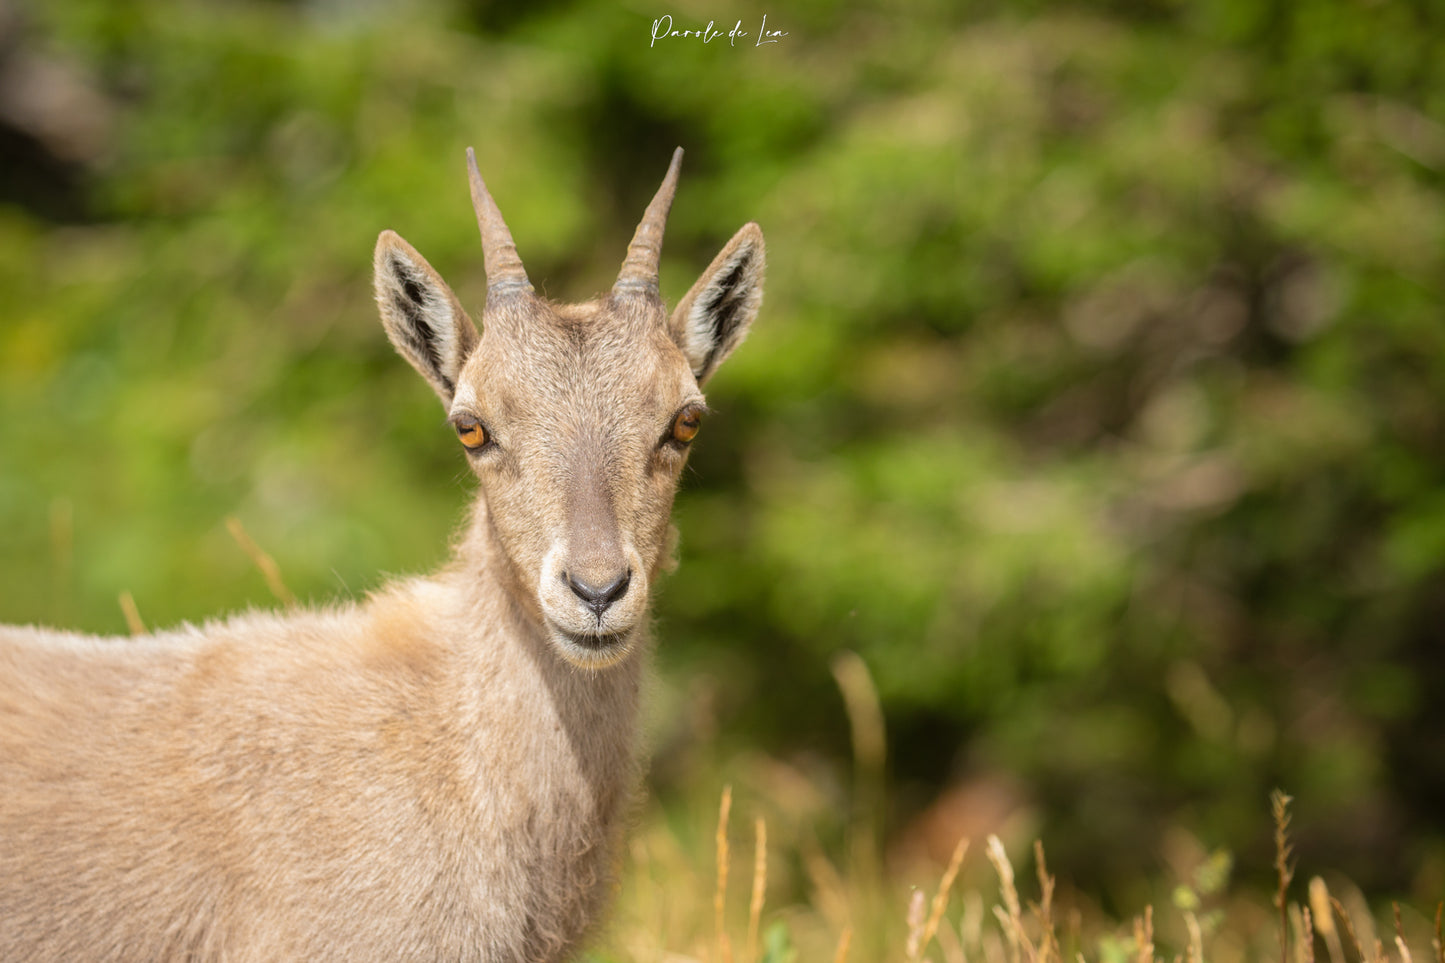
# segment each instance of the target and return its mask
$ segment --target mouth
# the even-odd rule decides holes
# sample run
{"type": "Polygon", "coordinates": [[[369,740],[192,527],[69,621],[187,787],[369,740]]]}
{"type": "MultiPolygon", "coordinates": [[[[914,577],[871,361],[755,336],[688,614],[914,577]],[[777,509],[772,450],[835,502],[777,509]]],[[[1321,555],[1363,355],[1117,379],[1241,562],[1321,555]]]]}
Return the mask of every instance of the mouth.
{"type": "Polygon", "coordinates": [[[626,633],[595,634],[591,633],[572,633],[557,628],[558,633],[570,643],[579,647],[593,651],[602,652],[621,645],[625,639],[626,633]]]}
{"type": "Polygon", "coordinates": [[[610,633],[582,633],[570,632],[551,623],[550,628],[563,657],[569,662],[581,668],[598,669],[609,667],[622,661],[630,651],[630,631],[610,633]]]}

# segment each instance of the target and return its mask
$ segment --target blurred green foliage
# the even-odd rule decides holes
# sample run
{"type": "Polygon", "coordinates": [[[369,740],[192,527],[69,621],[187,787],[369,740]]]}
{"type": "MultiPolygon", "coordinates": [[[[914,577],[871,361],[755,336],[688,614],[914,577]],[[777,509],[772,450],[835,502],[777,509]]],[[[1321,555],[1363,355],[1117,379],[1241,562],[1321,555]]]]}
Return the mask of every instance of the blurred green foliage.
{"type": "MultiPolygon", "coordinates": [[[[750,746],[847,762],[846,726],[827,660],[852,648],[871,666],[889,721],[899,822],[946,783],[1013,778],[1039,812],[1053,862],[1079,882],[1133,872],[1174,825],[1268,861],[1261,801],[1278,784],[1300,798],[1299,848],[1371,885],[1438,887],[1445,878],[1445,737],[1434,700],[1445,686],[1445,10],[1426,0],[803,3],[615,7],[601,2],[383,4],[68,0],[20,7],[5,57],[42,57],[90,92],[77,141],[9,111],[0,245],[0,618],[122,632],[117,593],[128,589],[152,626],[270,603],[263,582],[223,528],[233,513],[277,559],[294,591],[317,600],[361,595],[385,576],[438,564],[471,482],[430,391],[388,347],[370,305],[370,249],[382,227],[403,232],[476,309],[485,292],[461,154],[472,143],[533,275],[550,296],[578,300],[606,287],[674,145],[689,151],[664,255],[663,293],[676,299],[736,227],[757,219],[769,238],[768,297],[752,338],[709,387],[713,408],[677,506],[684,563],[661,597],[659,662],[668,685],[707,697],[721,732],[709,753],[750,746]],[[789,31],[772,46],[648,39],[662,13],[696,29],[711,19],[789,31]]],[[[658,787],[677,778],[665,720],[658,787]]]]}

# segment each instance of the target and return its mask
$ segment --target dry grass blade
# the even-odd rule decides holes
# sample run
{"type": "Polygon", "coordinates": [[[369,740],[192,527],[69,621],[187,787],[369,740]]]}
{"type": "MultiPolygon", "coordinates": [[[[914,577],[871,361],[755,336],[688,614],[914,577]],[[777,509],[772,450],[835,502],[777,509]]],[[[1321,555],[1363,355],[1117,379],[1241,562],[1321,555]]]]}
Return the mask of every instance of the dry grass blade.
{"type": "Polygon", "coordinates": [[[1044,961],[1060,959],[1061,953],[1052,916],[1053,908],[1053,897],[1056,881],[1054,877],[1048,873],[1042,841],[1036,839],[1034,844],[1036,861],[1036,871],[1039,880],[1041,899],[1035,910],[1041,929],[1039,952],[1039,958],[1044,961]]]}
{"type": "Polygon", "coordinates": [[[1364,963],[1370,959],[1356,933],[1351,918],[1341,903],[1335,897],[1331,896],[1329,901],[1334,912],[1340,920],[1346,933],[1356,950],[1359,960],[1364,963]]]}
{"type": "Polygon", "coordinates": [[[989,860],[994,866],[1000,880],[1000,889],[1009,917],[1016,919],[1021,918],[1021,909],[1015,883],[1015,874],[1001,841],[996,835],[990,835],[987,840],[989,860]]]}
{"type": "Polygon", "coordinates": [[[1306,935],[1306,922],[1305,917],[1308,911],[1297,903],[1291,903],[1288,908],[1288,915],[1292,940],[1292,963],[1309,963],[1305,958],[1307,950],[1305,945],[1306,935]]]}
{"type": "Polygon", "coordinates": [[[1288,963],[1289,942],[1287,889],[1293,877],[1293,869],[1289,863],[1292,850],[1288,837],[1288,828],[1291,818],[1288,808],[1293,798],[1276,788],[1270,798],[1275,830],[1274,834],[1276,853],[1275,865],[1277,872],[1278,886],[1274,902],[1279,915],[1280,963],[1288,963]]]}
{"type": "Polygon", "coordinates": [[[996,905],[991,909],[999,927],[999,931],[1004,934],[1008,942],[1010,958],[1014,963],[1018,963],[1020,953],[1018,927],[1003,906],[996,905]]]}
{"type": "Polygon", "coordinates": [[[767,839],[766,822],[761,816],[755,820],[755,849],[754,870],[751,897],[749,907],[749,918],[747,942],[748,960],[755,961],[759,959],[759,933],[761,913],[764,904],[767,884],[767,839]]]}
{"type": "Polygon", "coordinates": [[[928,946],[937,932],[947,906],[951,890],[969,844],[968,838],[961,838],[957,844],[932,902],[927,920],[923,928],[919,949],[920,953],[928,946]]]}
{"type": "Polygon", "coordinates": [[[1020,946],[1023,933],[1021,907],[1015,883],[1015,874],[1002,843],[996,835],[990,835],[987,840],[987,854],[1000,879],[1000,891],[1005,905],[996,909],[1009,946],[1011,963],[1018,963],[1020,956],[1020,946]]]}
{"type": "Polygon", "coordinates": [[[1402,963],[1412,963],[1412,957],[1404,937],[1400,906],[1398,902],[1392,902],[1394,927],[1396,933],[1395,942],[1402,963]]]}
{"type": "Polygon", "coordinates": [[[1437,963],[1445,963],[1445,934],[1442,934],[1442,917],[1445,917],[1445,901],[1437,904],[1437,911],[1435,917],[1435,929],[1433,943],[1437,963]]]}
{"type": "Polygon", "coordinates": [[[851,846],[854,859],[858,864],[855,878],[876,879],[880,866],[879,853],[884,792],[884,766],[886,754],[886,739],[884,719],[877,691],[866,663],[855,653],[846,650],[834,658],[831,669],[843,698],[849,722],[855,761],[854,805],[851,846]]]}
{"type": "Polygon", "coordinates": [[[233,516],[227,518],[225,523],[228,530],[241,549],[245,552],[261,572],[271,593],[287,607],[295,607],[298,601],[284,583],[277,563],[251,538],[238,518],[233,516]]]}
{"type": "Polygon", "coordinates": [[[1186,963],[1203,963],[1203,933],[1198,918],[1194,912],[1186,910],[1183,915],[1189,938],[1189,942],[1186,951],[1186,963]]]}
{"type": "MultiPolygon", "coordinates": [[[[1309,885],[1309,901],[1315,926],[1324,939],[1331,963],[1345,963],[1344,952],[1338,929],[1334,924],[1332,901],[1327,885],[1323,879],[1317,876],[1311,879],[1309,885]]],[[[1445,963],[1444,959],[1437,963],[1445,963]]]]}
{"type": "Polygon", "coordinates": [[[1315,963],[1314,944],[1314,929],[1310,907],[1302,907],[1301,912],[1303,930],[1302,943],[1304,954],[1304,963],[1315,963]]]}
{"type": "Polygon", "coordinates": [[[963,906],[958,926],[960,940],[964,947],[982,949],[983,929],[987,916],[987,911],[982,894],[976,889],[968,889],[962,895],[963,906]]]}
{"type": "Polygon", "coordinates": [[[146,630],[133,597],[129,591],[123,591],[119,593],[118,601],[126,622],[129,633],[133,636],[145,635],[146,630]]]}
{"type": "Polygon", "coordinates": [[[943,957],[944,963],[967,963],[967,956],[959,935],[952,926],[944,924],[938,928],[936,938],[943,957]]]}
{"type": "Polygon", "coordinates": [[[715,930],[719,963],[731,963],[732,957],[731,949],[725,927],[725,911],[729,861],[729,845],[727,829],[732,797],[730,784],[724,786],[720,800],[716,839],[717,881],[714,901],[715,919],[715,930]]]}
{"type": "Polygon", "coordinates": [[[861,768],[876,769],[882,766],[885,754],[886,739],[882,713],[876,690],[865,662],[856,653],[844,651],[833,660],[832,670],[843,697],[852,732],[855,757],[861,768]]]}
{"type": "Polygon", "coordinates": [[[910,898],[907,917],[908,935],[905,951],[907,960],[915,961],[920,958],[923,946],[922,939],[922,933],[925,921],[924,909],[925,905],[925,898],[922,890],[915,889],[910,898]]]}
{"type": "Polygon", "coordinates": [[[846,924],[840,934],[834,957],[834,963],[846,963],[852,936],[852,927],[846,924]]]}
{"type": "MultiPolygon", "coordinates": [[[[984,963],[1006,963],[1007,958],[1005,946],[998,932],[991,927],[983,931],[980,947],[984,963]]],[[[995,907],[999,914],[1003,916],[1001,908],[995,907]]]]}
{"type": "Polygon", "coordinates": [[[1154,963],[1154,935],[1152,915],[1152,905],[1147,905],[1143,917],[1136,917],[1134,921],[1134,934],[1136,949],[1136,963],[1154,963]]]}

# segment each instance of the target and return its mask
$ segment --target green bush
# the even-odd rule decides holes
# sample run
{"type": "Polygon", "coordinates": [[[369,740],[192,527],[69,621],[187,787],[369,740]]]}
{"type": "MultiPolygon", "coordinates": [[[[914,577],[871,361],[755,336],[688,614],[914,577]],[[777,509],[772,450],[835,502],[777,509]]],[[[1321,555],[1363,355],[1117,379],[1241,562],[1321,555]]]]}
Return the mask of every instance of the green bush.
{"type": "Polygon", "coordinates": [[[790,33],[774,46],[648,42],[651,14],[602,4],[371,6],[71,0],[27,8],[26,44],[72,70],[102,96],[100,145],[74,164],[73,217],[20,197],[0,209],[0,618],[121,632],[117,593],[130,590],[151,625],[270,603],[263,582],[221,524],[234,514],[278,560],[293,589],[314,600],[359,596],[389,572],[423,569],[440,561],[470,483],[429,392],[391,352],[375,323],[367,274],[376,231],[397,228],[477,307],[484,290],[460,158],[472,143],[530,267],[550,296],[576,300],[606,286],[674,144],[689,150],[664,260],[664,292],[675,299],[735,228],[758,219],[769,238],[768,298],[752,339],[709,390],[714,409],[678,505],[684,561],[660,603],[664,680],[711,680],[722,743],[846,760],[845,725],[826,664],[839,649],[857,650],[873,670],[893,734],[899,822],[943,783],[1011,774],[1048,818],[1050,852],[1071,879],[1113,878],[1151,859],[1145,840],[1179,824],[1215,843],[1250,839],[1267,789],[1287,784],[1315,810],[1299,841],[1368,885],[1408,886],[1413,868],[1445,866],[1439,821],[1445,775],[1431,695],[1445,687],[1445,330],[1440,313],[1445,260],[1445,22],[1429,4],[1175,2],[804,5],[783,13],[750,2],[682,19],[761,21],[790,33]]]}

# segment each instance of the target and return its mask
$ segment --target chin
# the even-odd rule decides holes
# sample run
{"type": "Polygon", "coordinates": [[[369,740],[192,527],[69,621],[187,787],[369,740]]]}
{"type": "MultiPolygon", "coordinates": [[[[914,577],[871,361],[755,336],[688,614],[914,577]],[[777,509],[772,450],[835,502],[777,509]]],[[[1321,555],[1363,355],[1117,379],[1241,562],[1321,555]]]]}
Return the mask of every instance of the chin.
{"type": "Polygon", "coordinates": [[[549,624],[553,643],[565,661],[580,668],[590,670],[602,670],[616,665],[625,660],[635,647],[636,628],[606,634],[569,632],[553,624],[549,624]]]}

